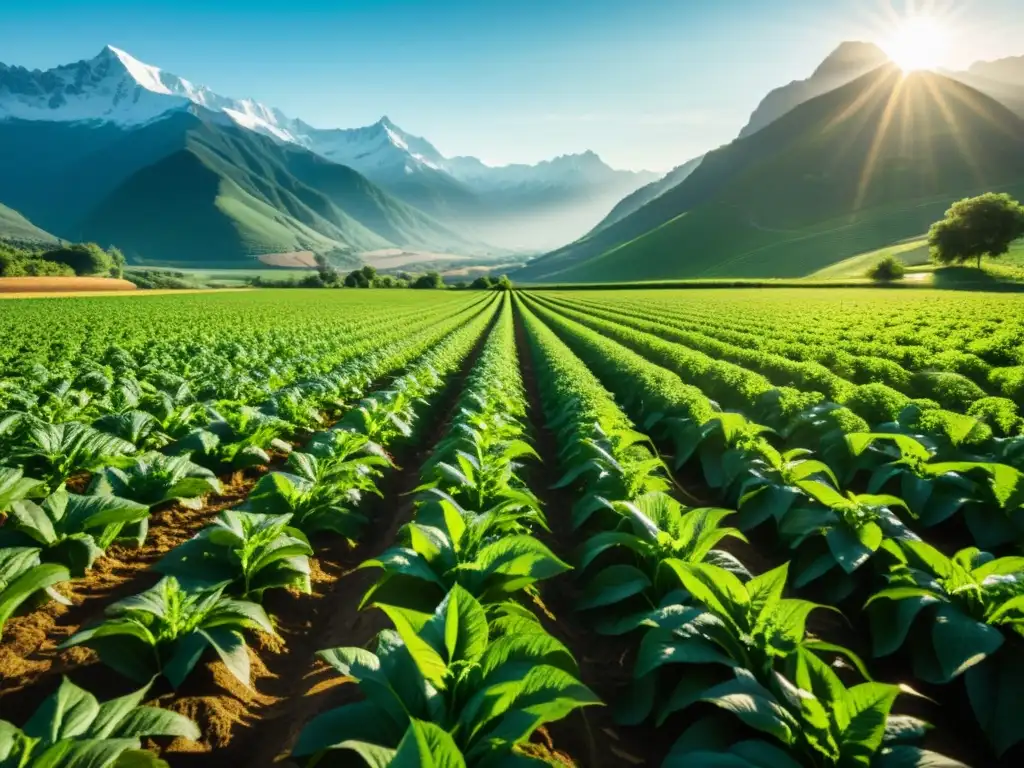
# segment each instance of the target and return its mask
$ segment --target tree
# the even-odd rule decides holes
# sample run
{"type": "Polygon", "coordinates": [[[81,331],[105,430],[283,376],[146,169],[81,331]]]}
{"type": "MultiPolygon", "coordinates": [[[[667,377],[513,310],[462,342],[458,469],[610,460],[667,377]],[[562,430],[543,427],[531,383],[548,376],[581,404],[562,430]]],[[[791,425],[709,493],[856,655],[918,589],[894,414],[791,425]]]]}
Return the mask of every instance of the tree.
{"type": "Polygon", "coordinates": [[[412,282],[411,287],[418,289],[439,289],[444,288],[444,283],[442,277],[438,272],[432,271],[418,277],[412,282]]]}
{"type": "Polygon", "coordinates": [[[932,225],[928,238],[933,260],[941,264],[957,264],[976,259],[979,270],[983,256],[998,257],[1008,253],[1010,244],[1024,236],[1024,207],[1007,194],[988,193],[977,197],[960,200],[947,211],[944,219],[932,225]]]}
{"type": "Polygon", "coordinates": [[[881,258],[867,271],[867,275],[870,279],[881,282],[885,282],[899,280],[903,279],[906,271],[905,264],[890,253],[881,258]]]}
{"type": "Polygon", "coordinates": [[[341,275],[335,268],[325,255],[317,253],[314,257],[317,267],[319,280],[325,286],[338,286],[342,281],[341,275]]]}
{"type": "Polygon", "coordinates": [[[488,276],[484,275],[475,279],[470,285],[470,289],[481,290],[489,290],[492,286],[492,281],[488,276]]]}
{"type": "Polygon", "coordinates": [[[513,286],[511,281],[507,275],[501,275],[493,284],[492,288],[495,290],[504,291],[512,290],[513,286]]]}
{"type": "Polygon", "coordinates": [[[371,285],[377,276],[377,270],[373,266],[369,265],[364,265],[360,270],[367,280],[371,285]]]}
{"type": "Polygon", "coordinates": [[[119,278],[123,277],[126,258],[121,250],[114,246],[110,246],[107,251],[109,257],[111,262],[110,273],[111,277],[119,278]]]}
{"type": "Polygon", "coordinates": [[[66,265],[72,268],[77,276],[88,275],[109,274],[113,263],[111,256],[95,243],[71,245],[45,252],[41,255],[41,259],[51,262],[66,265]]]}

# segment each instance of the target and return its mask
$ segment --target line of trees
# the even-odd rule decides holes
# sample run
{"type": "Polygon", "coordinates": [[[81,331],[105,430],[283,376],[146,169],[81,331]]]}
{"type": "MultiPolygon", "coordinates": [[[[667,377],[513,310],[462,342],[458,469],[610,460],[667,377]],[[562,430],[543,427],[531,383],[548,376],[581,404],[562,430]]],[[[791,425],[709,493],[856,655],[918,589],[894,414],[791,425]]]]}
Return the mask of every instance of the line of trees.
{"type": "Polygon", "coordinates": [[[36,276],[86,276],[123,277],[125,262],[124,254],[116,246],[105,250],[95,243],[63,244],[56,248],[47,249],[19,246],[13,244],[0,242],[0,276],[9,277],[36,276]]]}

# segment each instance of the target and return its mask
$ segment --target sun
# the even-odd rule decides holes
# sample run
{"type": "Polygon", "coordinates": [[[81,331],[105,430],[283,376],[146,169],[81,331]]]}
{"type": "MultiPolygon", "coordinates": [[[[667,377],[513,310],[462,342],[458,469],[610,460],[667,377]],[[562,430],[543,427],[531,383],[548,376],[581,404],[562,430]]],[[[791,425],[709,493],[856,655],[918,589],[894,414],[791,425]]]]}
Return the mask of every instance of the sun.
{"type": "Polygon", "coordinates": [[[905,72],[936,68],[944,62],[949,43],[949,30],[938,18],[931,16],[911,16],[900,21],[896,30],[882,46],[893,62],[905,72]]]}

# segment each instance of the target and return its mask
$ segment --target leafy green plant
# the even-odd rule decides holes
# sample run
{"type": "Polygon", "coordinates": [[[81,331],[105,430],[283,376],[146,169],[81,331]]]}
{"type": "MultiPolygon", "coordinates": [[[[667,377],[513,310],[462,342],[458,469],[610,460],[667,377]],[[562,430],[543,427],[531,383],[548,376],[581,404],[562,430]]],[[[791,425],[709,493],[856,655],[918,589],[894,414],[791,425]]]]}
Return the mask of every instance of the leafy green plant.
{"type": "Polygon", "coordinates": [[[108,467],[94,477],[89,491],[94,494],[109,494],[139,502],[151,508],[172,501],[192,509],[199,509],[202,505],[202,497],[211,493],[220,493],[221,487],[215,475],[208,469],[191,462],[189,455],[169,456],[154,452],[149,452],[136,458],[133,463],[125,467],[108,467]]]}
{"type": "Polygon", "coordinates": [[[231,673],[244,685],[249,686],[249,657],[242,630],[254,629],[275,635],[270,619],[258,604],[224,596],[225,585],[195,590],[185,590],[173,576],[167,576],[150,589],[112,604],[105,611],[106,618],[98,624],[81,629],[63,644],[62,648],[84,645],[97,651],[103,662],[128,678],[137,681],[147,681],[159,674],[164,676],[175,690],[186,679],[208,648],[212,648],[231,673]]]}
{"type": "Polygon", "coordinates": [[[851,453],[859,457],[873,447],[882,457],[893,459],[876,468],[872,475],[868,489],[872,492],[880,491],[890,480],[898,479],[902,497],[911,511],[927,526],[935,525],[962,511],[967,524],[978,545],[989,547],[1015,541],[1024,531],[1024,474],[1012,467],[993,462],[971,461],[935,461],[932,452],[921,442],[907,435],[881,433],[865,433],[846,436],[851,453]],[[891,448],[877,448],[878,443],[891,444],[891,448]]]}
{"type": "Polygon", "coordinates": [[[6,721],[0,721],[0,765],[4,768],[48,768],[56,766],[88,766],[92,768],[160,768],[167,764],[150,751],[143,749],[141,739],[156,737],[181,737],[192,740],[200,739],[199,727],[191,720],[173,711],[142,705],[150,686],[146,686],[135,692],[100,704],[93,695],[64,678],[58,690],[45,700],[21,729],[6,721]]]}
{"type": "Polygon", "coordinates": [[[745,469],[746,477],[740,483],[737,491],[739,514],[738,523],[741,530],[751,530],[769,519],[780,522],[792,506],[799,501],[807,502],[808,496],[799,483],[811,479],[831,480],[835,486],[839,486],[839,482],[832,470],[826,463],[814,458],[810,450],[797,448],[781,453],[771,446],[762,443],[758,452],[748,457],[745,469]]]}
{"type": "Polygon", "coordinates": [[[40,549],[36,547],[25,547],[3,546],[0,550],[0,638],[5,623],[26,601],[44,590],[64,604],[69,602],[52,588],[56,585],[70,579],[70,573],[67,567],[57,563],[43,563],[40,558],[40,549]]]}
{"type": "Polygon", "coordinates": [[[310,592],[310,570],[308,556],[314,553],[305,535],[290,525],[291,515],[270,515],[230,509],[221,512],[211,525],[206,527],[194,537],[171,550],[154,566],[158,572],[176,577],[180,583],[208,586],[228,583],[227,590],[245,599],[260,601],[265,590],[275,588],[294,588],[306,593],[310,592]]]}
{"type": "Polygon", "coordinates": [[[12,453],[12,460],[30,474],[42,479],[49,489],[53,490],[75,473],[83,471],[93,471],[111,463],[112,459],[126,456],[135,452],[135,446],[119,438],[106,434],[79,422],[53,424],[31,419],[26,424],[18,446],[12,453]]]}
{"type": "Polygon", "coordinates": [[[734,513],[729,510],[708,508],[688,509],[664,493],[655,492],[640,496],[632,501],[608,502],[619,516],[618,525],[590,536],[581,546],[578,555],[578,567],[581,574],[585,574],[583,592],[575,608],[597,612],[596,628],[603,633],[620,634],[636,627],[644,616],[680,585],[674,565],[677,561],[715,564],[743,578],[749,578],[749,574],[741,562],[732,555],[714,547],[726,538],[746,539],[739,530],[721,525],[725,518],[734,513]]]}
{"type": "Polygon", "coordinates": [[[279,438],[290,430],[290,425],[283,420],[266,414],[253,407],[231,402],[221,402],[217,409],[209,408],[210,422],[173,445],[176,454],[192,453],[194,460],[203,462],[213,469],[227,468],[239,470],[255,466],[267,465],[272,461],[268,450],[275,449],[288,453],[290,446],[279,438]]]}
{"type": "Polygon", "coordinates": [[[139,410],[134,410],[123,413],[115,413],[107,414],[95,420],[92,424],[96,429],[129,442],[141,449],[160,449],[171,443],[171,438],[160,429],[160,425],[156,418],[150,414],[139,410]]]}
{"type": "Polygon", "coordinates": [[[641,622],[646,631],[638,650],[634,671],[634,689],[631,697],[619,709],[620,721],[636,724],[655,712],[659,725],[671,714],[699,702],[707,690],[727,679],[733,670],[743,669],[762,685],[770,686],[778,677],[778,666],[787,662],[799,649],[841,655],[867,677],[863,663],[851,650],[808,637],[806,623],[812,611],[829,608],[809,601],[783,597],[789,569],[788,563],[745,582],[729,571],[708,563],[669,562],[685,591],[670,596],[641,622]],[[665,690],[666,665],[687,664],[687,670],[671,690],[665,690]]]}
{"type": "Polygon", "coordinates": [[[916,717],[892,715],[892,709],[903,688],[870,681],[847,688],[830,666],[803,648],[794,653],[792,679],[779,675],[770,687],[759,682],[745,669],[736,669],[734,678],[705,691],[699,699],[735,716],[747,727],[769,738],[737,738],[735,722],[707,717],[690,726],[677,741],[662,768],[707,768],[726,765],[738,768],[852,768],[857,765],[872,768],[899,768],[903,766],[941,766],[945,768],[967,768],[962,763],[916,746],[931,726],[916,717]]]}
{"type": "Polygon", "coordinates": [[[25,477],[23,471],[19,469],[0,466],[0,515],[4,515],[14,503],[38,494],[42,489],[43,484],[41,481],[25,477]]]}
{"type": "Polygon", "coordinates": [[[390,462],[365,435],[345,430],[336,430],[312,447],[319,454],[295,452],[289,456],[287,466],[290,472],[274,472],[261,478],[250,494],[248,503],[254,512],[273,515],[291,514],[291,525],[308,535],[318,531],[331,531],[353,540],[357,539],[369,519],[358,509],[363,493],[378,493],[375,479],[381,475],[380,468],[390,466],[390,462]]]}
{"type": "Polygon", "coordinates": [[[0,532],[0,547],[39,547],[43,561],[63,564],[68,567],[73,575],[81,576],[120,534],[125,526],[148,518],[150,508],[133,501],[108,495],[81,495],[68,493],[63,488],[49,496],[40,504],[27,500],[15,501],[8,511],[8,519],[0,532]]]}
{"type": "Polygon", "coordinates": [[[904,501],[896,496],[847,493],[843,495],[827,484],[814,479],[799,481],[798,485],[815,504],[791,508],[780,522],[779,532],[796,551],[794,587],[800,588],[828,575],[826,587],[832,600],[838,601],[848,596],[855,586],[852,574],[871,560],[885,539],[908,539],[917,537],[891,509],[901,508],[909,512],[904,501]],[[838,568],[841,574],[833,572],[838,568]]]}
{"type": "Polygon", "coordinates": [[[633,499],[647,493],[663,492],[671,488],[663,460],[647,449],[648,437],[632,429],[614,428],[606,430],[598,421],[583,427],[567,419],[562,422],[559,459],[566,472],[554,488],[570,487],[575,484],[584,484],[585,492],[573,506],[572,515],[573,528],[578,528],[596,512],[608,508],[607,499],[633,499]]]}
{"type": "Polygon", "coordinates": [[[356,680],[366,699],[323,713],[308,723],[300,735],[293,756],[314,759],[332,750],[352,750],[365,757],[377,747],[390,747],[399,743],[413,719],[432,723],[448,733],[469,764],[482,766],[497,765],[517,752],[515,748],[545,723],[560,719],[579,707],[598,703],[596,697],[578,681],[576,664],[563,645],[544,632],[536,618],[521,607],[507,605],[488,611],[462,588],[456,585],[431,615],[389,606],[381,606],[396,628],[379,633],[374,653],[361,648],[338,648],[320,652],[320,657],[344,676],[356,680]]]}
{"type": "Polygon", "coordinates": [[[997,557],[975,548],[962,549],[949,559],[929,544],[918,541],[904,541],[885,545],[893,560],[885,588],[874,594],[867,603],[875,656],[887,656],[908,643],[916,677],[931,683],[946,683],[964,674],[973,709],[999,754],[1024,738],[1024,730],[1012,710],[1002,704],[1016,696],[1024,674],[1022,654],[1006,642],[1013,637],[1018,645],[1024,634],[1024,557],[997,557]]]}
{"type": "Polygon", "coordinates": [[[392,547],[380,555],[363,562],[360,567],[380,568],[385,572],[364,596],[363,604],[390,605],[429,611],[457,584],[482,604],[500,602],[521,591],[536,597],[535,584],[569,570],[569,566],[556,557],[545,545],[522,530],[520,513],[514,503],[499,505],[481,513],[463,510],[451,499],[439,498],[419,507],[416,520],[406,525],[398,536],[405,545],[392,547]]]}

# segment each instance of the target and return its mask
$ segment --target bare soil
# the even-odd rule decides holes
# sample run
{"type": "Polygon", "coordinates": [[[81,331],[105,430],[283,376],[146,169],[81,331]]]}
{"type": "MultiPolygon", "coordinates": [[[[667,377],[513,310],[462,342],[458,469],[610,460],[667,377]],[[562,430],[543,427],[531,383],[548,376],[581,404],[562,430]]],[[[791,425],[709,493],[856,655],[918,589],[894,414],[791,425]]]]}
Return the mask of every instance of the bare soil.
{"type": "Polygon", "coordinates": [[[0,277],[0,293],[29,294],[43,293],[56,294],[86,292],[117,292],[138,290],[136,285],[127,280],[113,278],[49,276],[45,277],[0,277]]]}
{"type": "Polygon", "coordinates": [[[313,251],[297,251],[295,252],[273,254],[265,254],[258,257],[260,262],[266,265],[274,267],[309,268],[314,268],[317,266],[313,251]]]}

